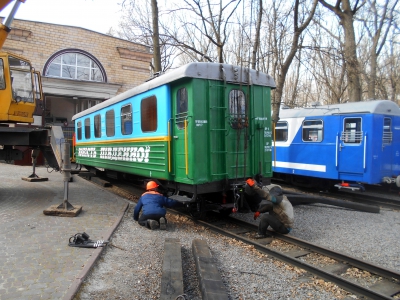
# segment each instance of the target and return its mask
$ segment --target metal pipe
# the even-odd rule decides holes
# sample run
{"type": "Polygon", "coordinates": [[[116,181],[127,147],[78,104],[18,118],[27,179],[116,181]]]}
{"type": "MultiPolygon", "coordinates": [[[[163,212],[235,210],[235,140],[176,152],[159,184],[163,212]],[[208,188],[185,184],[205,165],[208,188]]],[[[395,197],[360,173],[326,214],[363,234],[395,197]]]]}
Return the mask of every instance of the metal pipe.
{"type": "Polygon", "coordinates": [[[8,29],[9,28],[13,20],[21,2],[18,0],[17,0],[8,16],[6,18],[4,22],[4,27],[5,25],[8,29]]]}

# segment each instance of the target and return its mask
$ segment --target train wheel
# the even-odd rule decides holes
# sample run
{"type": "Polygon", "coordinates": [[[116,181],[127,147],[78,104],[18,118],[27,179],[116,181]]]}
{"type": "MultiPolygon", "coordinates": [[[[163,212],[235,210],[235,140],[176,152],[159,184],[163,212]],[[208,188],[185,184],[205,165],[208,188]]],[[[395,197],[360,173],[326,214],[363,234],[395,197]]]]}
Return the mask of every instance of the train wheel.
{"type": "Polygon", "coordinates": [[[192,217],[196,219],[204,219],[206,213],[205,206],[205,200],[201,197],[198,196],[198,201],[196,201],[195,206],[195,207],[191,212],[192,217]]]}

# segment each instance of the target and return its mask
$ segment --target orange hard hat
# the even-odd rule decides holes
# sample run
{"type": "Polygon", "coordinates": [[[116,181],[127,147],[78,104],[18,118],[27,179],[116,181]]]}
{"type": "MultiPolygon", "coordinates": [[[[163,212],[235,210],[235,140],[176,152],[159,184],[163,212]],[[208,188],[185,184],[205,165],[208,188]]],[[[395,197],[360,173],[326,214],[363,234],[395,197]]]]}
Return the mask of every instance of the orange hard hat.
{"type": "Polygon", "coordinates": [[[157,188],[159,185],[154,181],[149,181],[146,186],[146,190],[149,190],[157,188]]]}

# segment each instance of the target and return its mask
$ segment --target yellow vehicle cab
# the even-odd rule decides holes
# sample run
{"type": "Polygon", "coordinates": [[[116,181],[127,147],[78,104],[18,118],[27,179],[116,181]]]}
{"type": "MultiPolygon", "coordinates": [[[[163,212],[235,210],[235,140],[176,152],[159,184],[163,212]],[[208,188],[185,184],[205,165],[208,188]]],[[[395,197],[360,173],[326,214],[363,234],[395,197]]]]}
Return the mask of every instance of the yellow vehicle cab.
{"type": "Polygon", "coordinates": [[[36,100],[42,100],[43,96],[42,93],[40,73],[35,71],[32,67],[30,61],[18,55],[7,52],[0,52],[0,122],[23,123],[33,123],[33,115],[36,105],[36,100]]]}

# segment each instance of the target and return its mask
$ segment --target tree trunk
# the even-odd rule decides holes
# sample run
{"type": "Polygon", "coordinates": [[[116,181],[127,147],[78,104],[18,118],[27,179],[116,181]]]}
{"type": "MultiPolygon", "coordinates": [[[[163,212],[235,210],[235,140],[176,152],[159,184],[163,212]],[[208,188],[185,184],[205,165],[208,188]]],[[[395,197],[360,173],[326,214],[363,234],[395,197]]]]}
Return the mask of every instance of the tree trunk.
{"type": "Polygon", "coordinates": [[[349,86],[348,94],[350,102],[356,102],[362,100],[361,86],[359,77],[360,73],[359,64],[357,56],[356,47],[355,36],[353,22],[353,14],[350,9],[349,0],[343,1],[344,12],[340,16],[345,34],[345,39],[344,54],[346,61],[348,76],[348,88],[349,86]],[[345,5],[346,2],[349,5],[345,5]]]}
{"type": "Polygon", "coordinates": [[[162,71],[161,66],[161,56],[159,40],[158,9],[157,0],[151,0],[153,28],[153,33],[152,37],[153,43],[153,57],[154,63],[153,61],[154,67],[154,73],[162,71]]]}
{"type": "Polygon", "coordinates": [[[259,3],[258,19],[257,20],[256,30],[254,44],[252,56],[252,69],[256,69],[257,61],[257,54],[259,46],[260,40],[260,31],[262,19],[263,10],[262,3],[263,0],[260,0],[259,3]]]}

